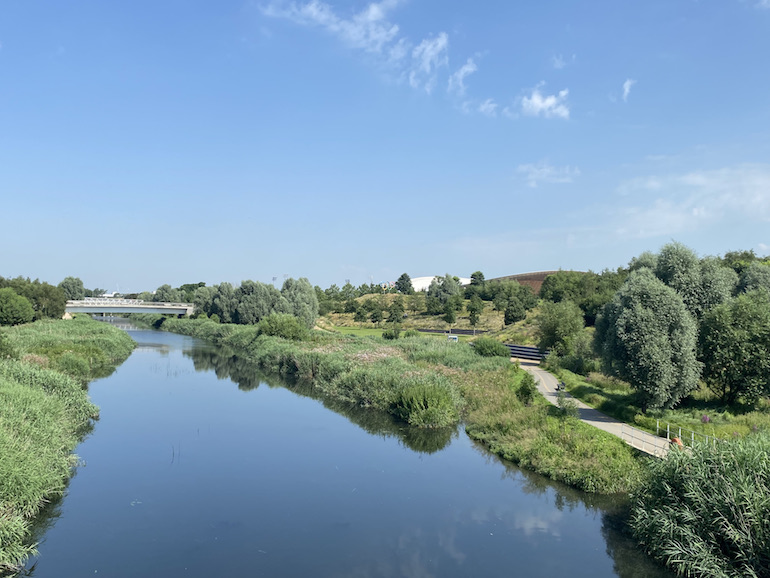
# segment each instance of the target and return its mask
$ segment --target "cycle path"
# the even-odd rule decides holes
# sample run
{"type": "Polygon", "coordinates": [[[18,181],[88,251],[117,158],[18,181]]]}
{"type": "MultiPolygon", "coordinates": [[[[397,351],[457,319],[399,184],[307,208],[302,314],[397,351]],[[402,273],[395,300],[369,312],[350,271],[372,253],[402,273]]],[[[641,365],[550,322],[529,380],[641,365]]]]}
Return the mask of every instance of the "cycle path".
{"type": "MultiPolygon", "coordinates": [[[[619,421],[589,406],[565,392],[566,397],[573,400],[577,404],[579,417],[582,421],[618,437],[633,447],[648,454],[662,457],[668,452],[669,446],[668,440],[654,435],[619,421]]],[[[558,405],[557,389],[558,381],[554,375],[540,368],[537,362],[518,360],[522,368],[533,375],[539,392],[553,405],[558,405]]]]}

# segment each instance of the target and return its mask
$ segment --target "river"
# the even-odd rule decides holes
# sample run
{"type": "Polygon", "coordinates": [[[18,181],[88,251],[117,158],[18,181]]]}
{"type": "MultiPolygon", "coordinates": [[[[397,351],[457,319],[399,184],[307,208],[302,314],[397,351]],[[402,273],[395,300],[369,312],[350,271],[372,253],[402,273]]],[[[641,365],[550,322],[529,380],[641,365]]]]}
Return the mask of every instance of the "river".
{"type": "Polygon", "coordinates": [[[617,500],[587,495],[503,462],[470,440],[462,430],[431,432],[409,429],[385,415],[318,398],[308,386],[287,387],[278,379],[266,377],[230,353],[184,336],[126,327],[139,347],[113,375],[90,384],[90,396],[101,409],[101,418],[76,451],[83,461],[64,498],[48,507],[37,528],[40,555],[29,563],[30,575],[40,578],[201,577],[461,577],[512,576],[668,577],[620,531],[617,500]]]}

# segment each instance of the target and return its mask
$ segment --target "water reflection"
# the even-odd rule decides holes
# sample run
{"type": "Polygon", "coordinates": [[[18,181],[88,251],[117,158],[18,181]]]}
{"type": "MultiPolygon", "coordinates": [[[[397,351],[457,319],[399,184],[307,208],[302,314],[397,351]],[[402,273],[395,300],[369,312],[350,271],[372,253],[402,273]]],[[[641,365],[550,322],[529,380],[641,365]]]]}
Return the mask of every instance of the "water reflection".
{"type": "Polygon", "coordinates": [[[370,434],[387,437],[395,437],[405,446],[414,451],[428,454],[437,452],[446,447],[452,439],[458,436],[458,427],[450,428],[429,429],[412,427],[397,420],[385,412],[359,407],[355,404],[326,396],[315,388],[311,383],[299,380],[289,380],[263,372],[252,362],[227,349],[197,344],[184,350],[182,354],[192,359],[196,371],[214,371],[218,379],[230,379],[242,390],[247,391],[257,389],[262,383],[271,387],[287,387],[296,394],[318,400],[328,409],[346,417],[352,422],[370,434]]]}

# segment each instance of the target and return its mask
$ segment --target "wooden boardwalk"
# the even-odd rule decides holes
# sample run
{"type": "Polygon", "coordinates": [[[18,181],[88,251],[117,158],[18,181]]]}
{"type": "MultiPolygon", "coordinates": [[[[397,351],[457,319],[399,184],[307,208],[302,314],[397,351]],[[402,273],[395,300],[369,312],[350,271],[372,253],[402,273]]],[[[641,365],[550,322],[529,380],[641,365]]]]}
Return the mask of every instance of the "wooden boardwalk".
{"type": "MultiPolygon", "coordinates": [[[[578,408],[579,419],[588,424],[615,435],[631,446],[647,454],[660,457],[665,456],[669,449],[669,443],[667,439],[654,435],[610,417],[574,398],[570,394],[565,392],[566,397],[574,400],[578,408]]],[[[556,388],[559,381],[554,375],[540,368],[538,363],[525,360],[518,360],[522,368],[533,375],[539,392],[553,405],[558,405],[556,388]]]]}

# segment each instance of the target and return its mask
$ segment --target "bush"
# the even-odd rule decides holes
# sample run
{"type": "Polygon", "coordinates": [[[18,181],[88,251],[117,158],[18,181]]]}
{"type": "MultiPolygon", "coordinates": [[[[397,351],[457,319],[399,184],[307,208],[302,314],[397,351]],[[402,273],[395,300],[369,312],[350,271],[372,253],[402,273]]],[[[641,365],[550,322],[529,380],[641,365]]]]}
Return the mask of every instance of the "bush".
{"type": "Polygon", "coordinates": [[[517,397],[524,405],[529,406],[531,405],[537,392],[536,384],[533,376],[528,372],[523,375],[516,393],[517,397]]]}
{"type": "Polygon", "coordinates": [[[420,335],[419,331],[418,331],[414,329],[411,329],[404,331],[402,337],[405,338],[410,338],[417,337],[420,335]]]}
{"type": "Polygon", "coordinates": [[[504,345],[495,339],[486,337],[482,337],[474,341],[474,348],[477,354],[487,357],[495,357],[493,356],[507,357],[511,356],[509,349],[504,345]]]}
{"type": "Polygon", "coordinates": [[[11,342],[7,335],[0,331],[0,360],[9,359],[14,359],[18,358],[18,352],[11,342]]]}
{"type": "Polygon", "coordinates": [[[307,329],[298,318],[290,314],[275,313],[267,316],[259,322],[259,333],[263,335],[276,336],[295,341],[301,341],[307,339],[309,334],[307,329]]]}
{"type": "Polygon", "coordinates": [[[17,325],[31,322],[34,318],[35,312],[32,305],[28,299],[19,295],[10,288],[2,288],[0,291],[0,325],[17,325]]]}
{"type": "Polygon", "coordinates": [[[391,329],[387,329],[383,331],[382,335],[383,339],[390,340],[397,340],[400,335],[400,330],[397,328],[393,328],[391,329]]]}

